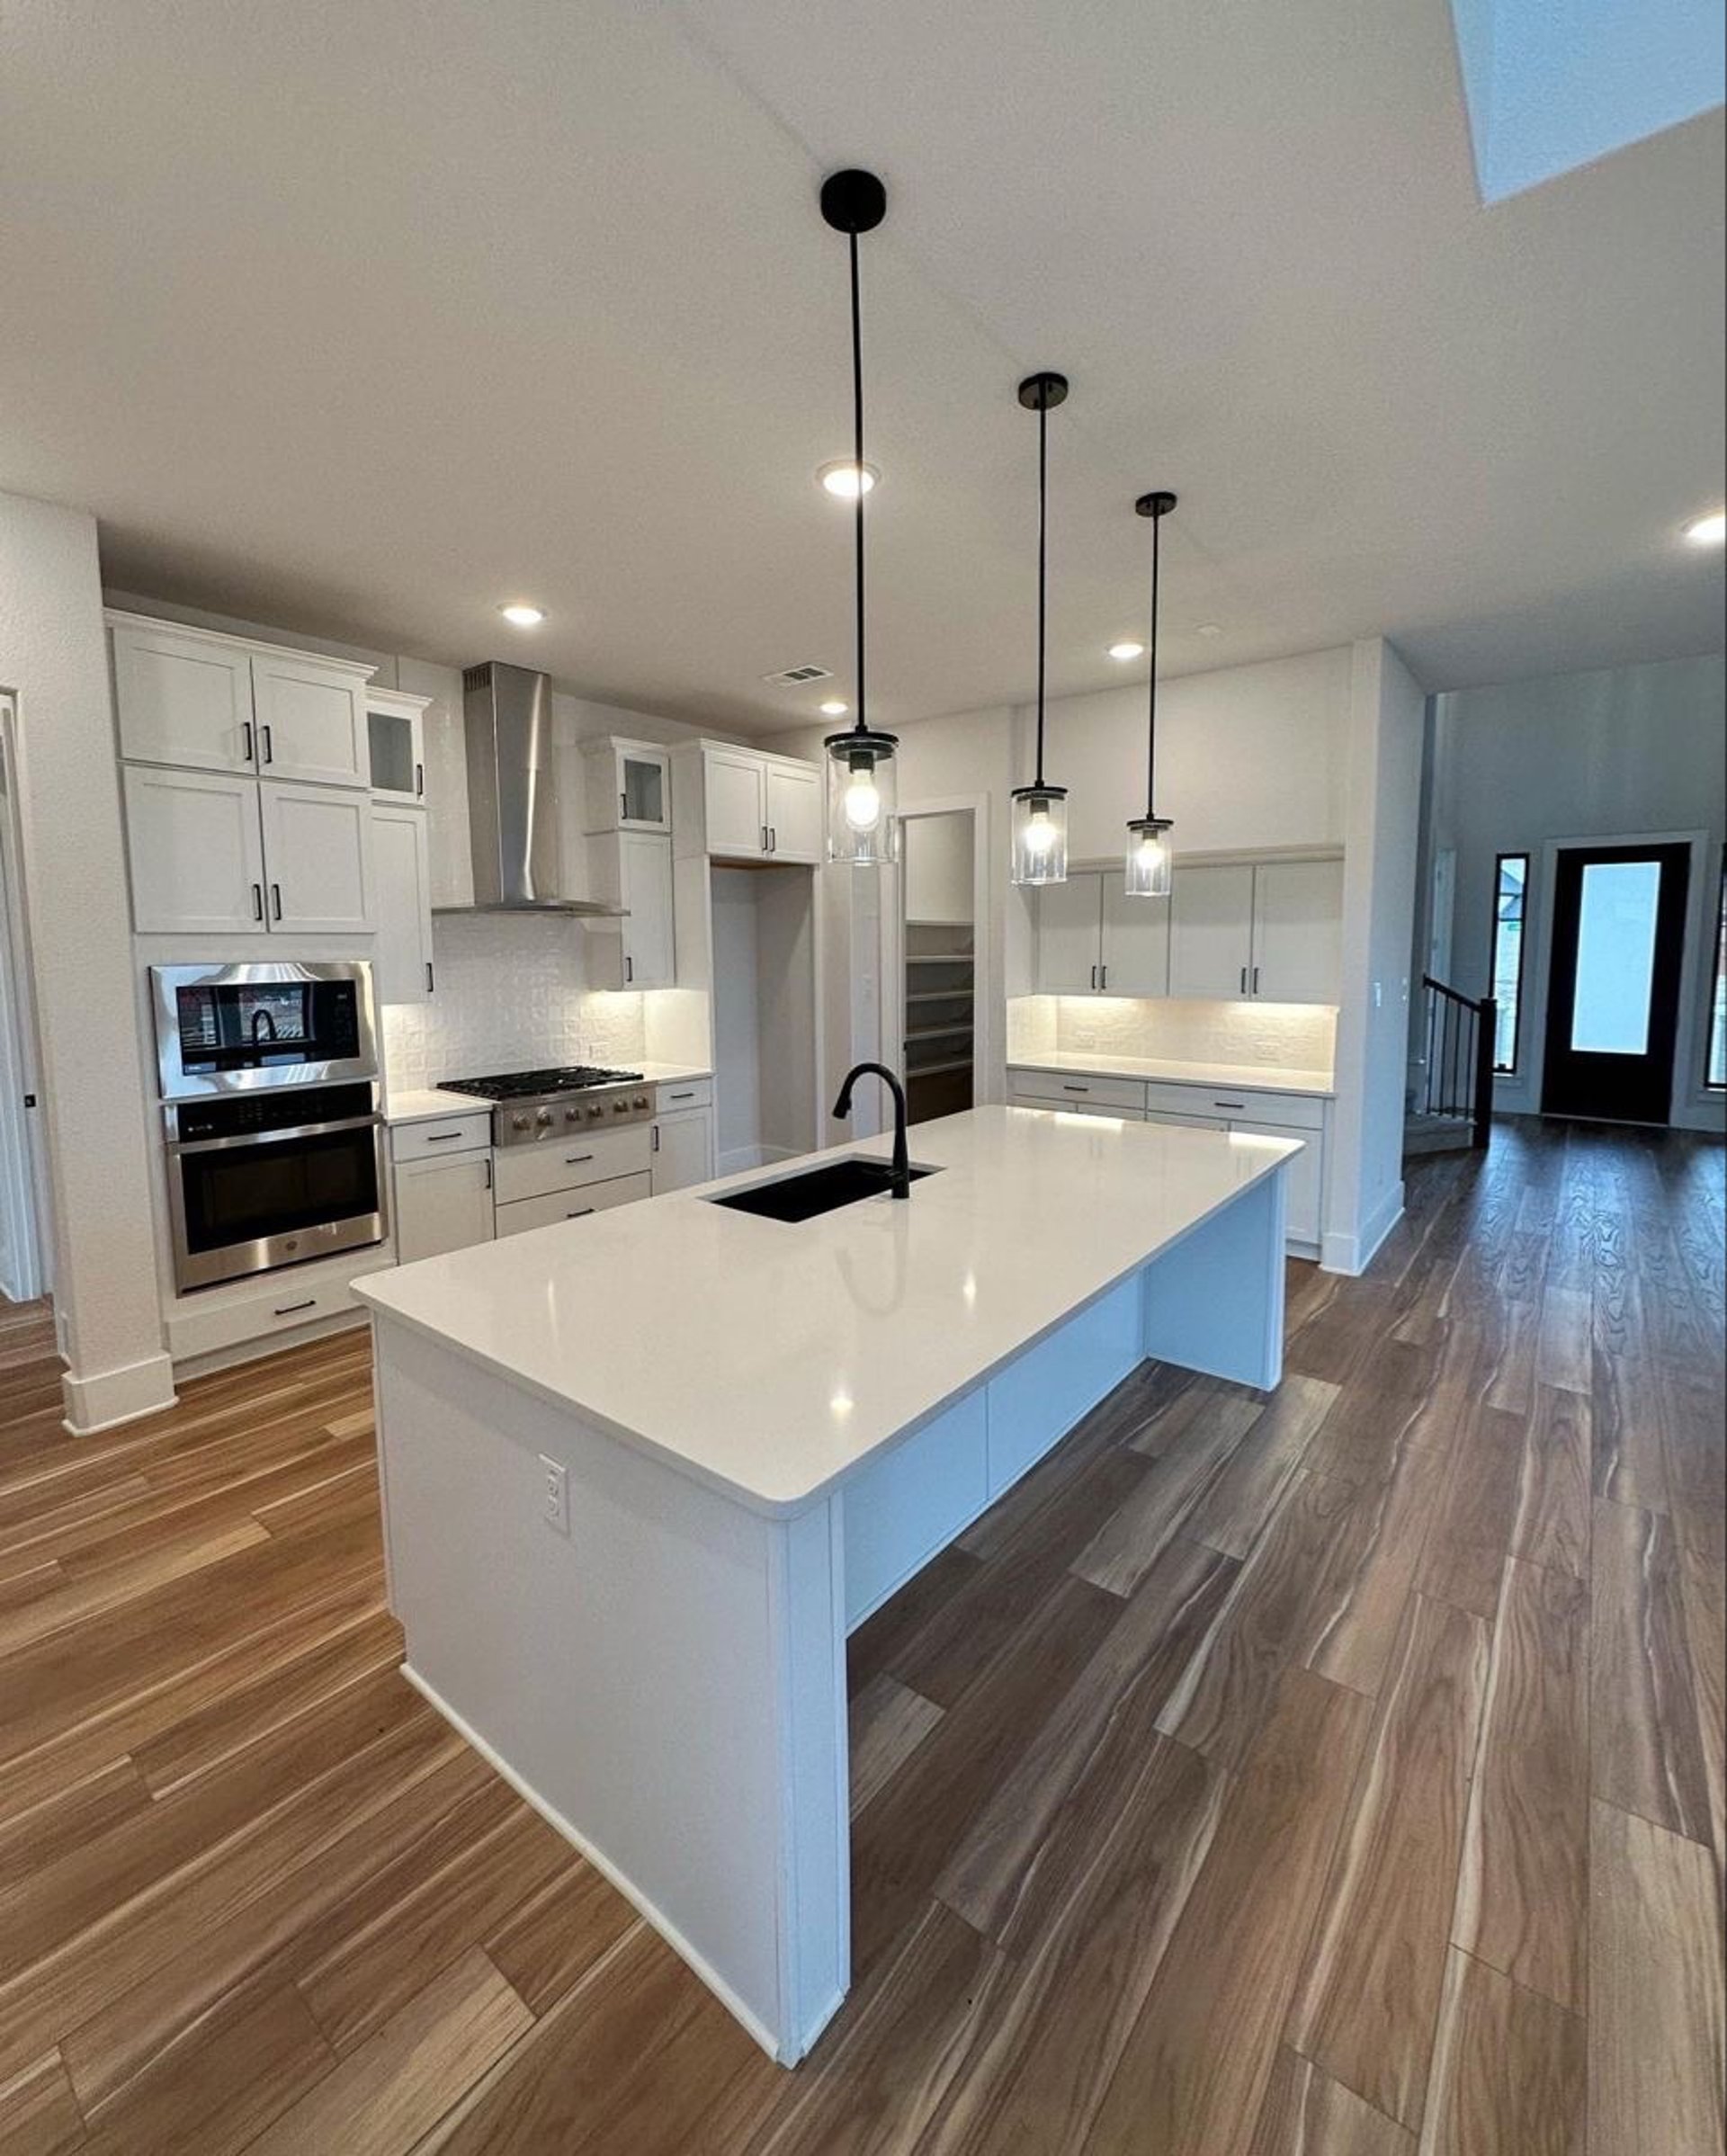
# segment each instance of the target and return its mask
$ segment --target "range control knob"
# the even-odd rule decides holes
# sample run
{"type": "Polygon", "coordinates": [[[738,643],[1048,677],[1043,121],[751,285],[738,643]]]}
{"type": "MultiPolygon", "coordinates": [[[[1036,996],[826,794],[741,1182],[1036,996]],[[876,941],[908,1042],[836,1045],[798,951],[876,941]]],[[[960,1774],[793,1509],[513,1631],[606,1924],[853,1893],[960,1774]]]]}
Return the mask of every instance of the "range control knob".
{"type": "Polygon", "coordinates": [[[614,1115],[626,1114],[630,1112],[630,1105],[627,1099],[621,1098],[612,1101],[612,1112],[614,1115]]]}
{"type": "Polygon", "coordinates": [[[550,1108],[542,1107],[536,1114],[535,1122],[538,1126],[549,1128],[552,1124],[553,1117],[550,1108]]]}
{"type": "Polygon", "coordinates": [[[571,1123],[580,1122],[582,1112],[579,1105],[572,1105],[566,1108],[565,1113],[565,1121],[571,1123]]]}
{"type": "Polygon", "coordinates": [[[588,1120],[599,1120],[603,1118],[604,1111],[603,1105],[598,1103],[592,1103],[586,1108],[586,1113],[588,1120]]]}
{"type": "Polygon", "coordinates": [[[526,1114],[519,1112],[512,1116],[512,1128],[517,1131],[526,1131],[530,1126],[530,1119],[526,1114]]]}
{"type": "Polygon", "coordinates": [[[639,1095],[634,1097],[631,1105],[637,1112],[646,1112],[649,1106],[649,1103],[646,1096],[639,1095]]]}

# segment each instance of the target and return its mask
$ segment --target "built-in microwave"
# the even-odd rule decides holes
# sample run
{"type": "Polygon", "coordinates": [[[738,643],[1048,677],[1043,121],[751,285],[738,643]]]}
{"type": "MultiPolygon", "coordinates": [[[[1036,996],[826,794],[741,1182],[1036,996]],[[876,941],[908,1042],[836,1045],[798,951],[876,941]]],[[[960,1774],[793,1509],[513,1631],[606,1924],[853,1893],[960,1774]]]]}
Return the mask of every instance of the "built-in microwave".
{"type": "Polygon", "coordinates": [[[371,966],[364,961],[274,961],[151,967],[160,1097],[167,1103],[220,1093],[374,1079],[377,1074],[371,966]]]}

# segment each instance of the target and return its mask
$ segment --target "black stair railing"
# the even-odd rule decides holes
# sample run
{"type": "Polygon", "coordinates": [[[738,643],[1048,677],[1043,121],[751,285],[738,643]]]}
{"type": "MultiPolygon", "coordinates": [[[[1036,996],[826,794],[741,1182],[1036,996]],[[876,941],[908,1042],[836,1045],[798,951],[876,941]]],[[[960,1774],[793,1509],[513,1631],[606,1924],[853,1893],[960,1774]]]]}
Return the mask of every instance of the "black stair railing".
{"type": "Polygon", "coordinates": [[[1469,1121],[1472,1146],[1484,1149],[1490,1141],[1498,1007],[1496,998],[1474,999],[1425,974],[1427,1056],[1423,1114],[1469,1121]]]}

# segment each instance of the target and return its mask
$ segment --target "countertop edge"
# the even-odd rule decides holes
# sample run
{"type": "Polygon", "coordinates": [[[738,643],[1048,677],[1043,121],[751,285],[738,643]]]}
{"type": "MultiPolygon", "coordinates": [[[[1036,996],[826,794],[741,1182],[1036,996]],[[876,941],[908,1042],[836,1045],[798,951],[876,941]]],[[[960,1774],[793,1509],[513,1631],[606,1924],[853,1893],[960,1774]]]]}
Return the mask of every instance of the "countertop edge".
{"type": "Polygon", "coordinates": [[[1158,1059],[1122,1059],[1096,1056],[1083,1060],[1075,1056],[1048,1055],[1010,1055],[1006,1060],[1006,1069],[1087,1077],[1116,1078],[1132,1082],[1179,1085],[1200,1088],[1225,1086],[1241,1089],[1330,1100],[1337,1098],[1335,1079],[1328,1085],[1307,1082],[1293,1083],[1274,1067],[1260,1076],[1245,1066],[1187,1066],[1178,1072],[1166,1068],[1154,1070],[1147,1067],[1158,1059]]]}

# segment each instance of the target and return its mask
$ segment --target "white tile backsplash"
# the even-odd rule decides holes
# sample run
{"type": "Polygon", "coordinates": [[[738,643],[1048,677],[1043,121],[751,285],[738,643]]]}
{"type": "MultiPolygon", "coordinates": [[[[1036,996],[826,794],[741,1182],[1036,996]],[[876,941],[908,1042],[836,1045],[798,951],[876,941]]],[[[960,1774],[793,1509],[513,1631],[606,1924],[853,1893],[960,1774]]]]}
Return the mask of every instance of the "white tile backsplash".
{"type": "Polygon", "coordinates": [[[581,1062],[629,1066],[645,1057],[642,995],[592,989],[585,970],[589,931],[569,916],[539,919],[519,915],[439,916],[433,925],[436,993],[425,1003],[383,1006],[383,1050],[389,1085],[398,1092],[431,1086],[446,1078],[581,1062]]]}
{"type": "Polygon", "coordinates": [[[1329,1071],[1334,1068],[1336,1013],[1330,1006],[1170,999],[1032,997],[1010,1004],[1009,1055],[1044,1056],[1069,1051],[1222,1064],[1329,1071]]]}

